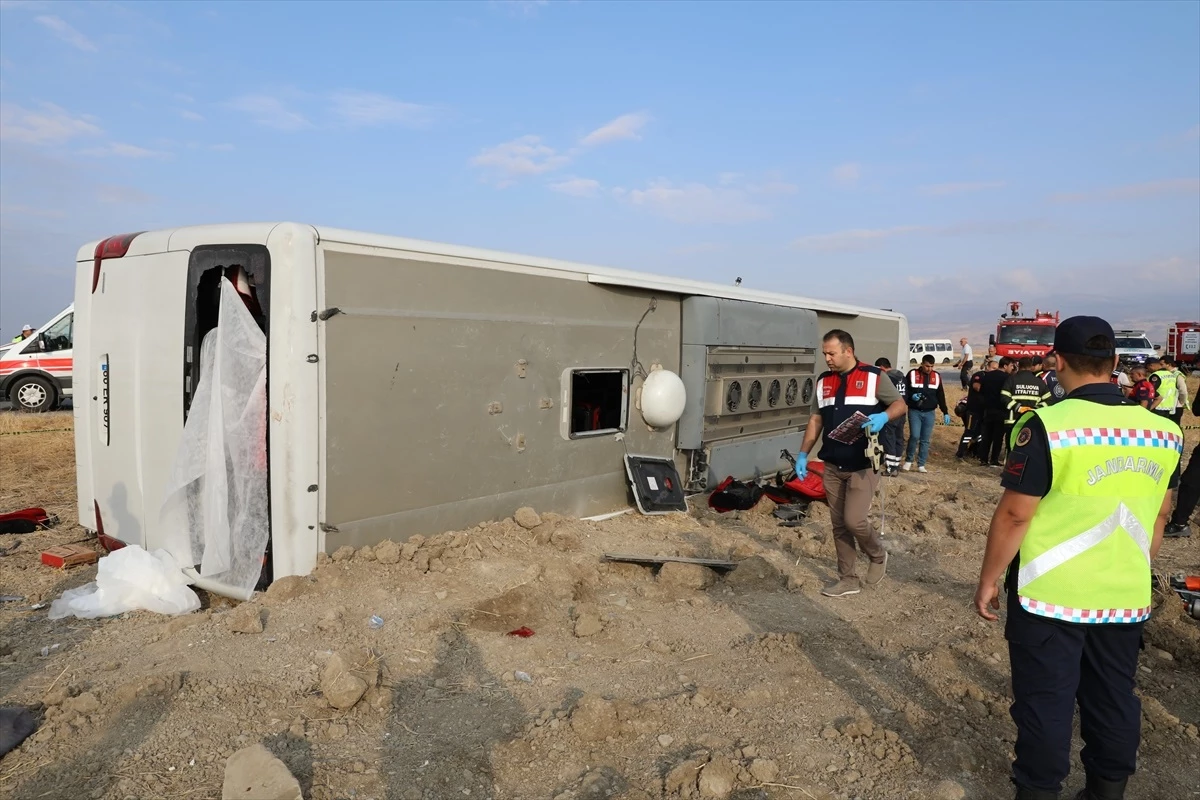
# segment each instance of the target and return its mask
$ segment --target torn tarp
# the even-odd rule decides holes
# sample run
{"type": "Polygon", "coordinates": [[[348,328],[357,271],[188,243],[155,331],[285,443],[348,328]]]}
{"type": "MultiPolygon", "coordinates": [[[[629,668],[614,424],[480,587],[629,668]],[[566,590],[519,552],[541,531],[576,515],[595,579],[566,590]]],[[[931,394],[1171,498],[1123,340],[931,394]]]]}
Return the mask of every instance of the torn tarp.
{"type": "Polygon", "coordinates": [[[222,279],[218,327],[206,334],[201,345],[199,380],[167,486],[161,516],[166,548],[182,565],[198,565],[201,577],[248,592],[258,583],[269,535],[266,442],[266,338],[230,280],[222,279]]]}

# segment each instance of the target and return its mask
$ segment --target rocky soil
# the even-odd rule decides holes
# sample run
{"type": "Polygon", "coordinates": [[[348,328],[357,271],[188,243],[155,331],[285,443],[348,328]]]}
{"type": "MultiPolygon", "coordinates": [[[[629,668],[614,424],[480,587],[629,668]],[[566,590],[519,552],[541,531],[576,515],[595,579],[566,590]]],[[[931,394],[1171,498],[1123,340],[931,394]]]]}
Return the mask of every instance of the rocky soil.
{"type": "MultiPolygon", "coordinates": [[[[951,455],[961,428],[938,428],[930,473],[887,479],[876,508],[891,556],[887,580],[848,599],[825,599],[818,591],[836,572],[826,507],[816,503],[801,527],[779,527],[767,499],[749,513],[715,514],[698,503],[690,514],[584,521],[514,509],[514,517],[463,531],[331,554],[311,576],[283,579],[246,604],[205,595],[202,611],[175,619],[140,611],[105,620],[48,620],[38,605],[93,577],[95,566],[59,572],[37,563],[43,547],[87,536],[74,522],[73,484],[61,461],[70,433],[41,433],[44,448],[24,446],[22,467],[0,455],[0,507],[49,506],[64,520],[53,532],[0,537],[0,548],[26,540],[0,563],[0,592],[26,598],[0,604],[0,696],[40,711],[40,730],[0,762],[0,797],[98,800],[137,798],[297,797],[324,800],[692,798],[928,799],[1011,798],[1007,777],[1014,735],[1003,627],[980,620],[970,608],[988,522],[998,494],[998,471],[956,462],[951,455]],[[660,569],[603,561],[606,552],[725,558],[739,563],[730,573],[675,562],[660,569]]],[[[1191,798],[1200,784],[1200,630],[1172,595],[1158,596],[1138,677],[1145,713],[1140,768],[1129,798],[1191,798]]],[[[1200,573],[1200,535],[1164,542],[1158,569],[1200,573]]],[[[1071,790],[1083,782],[1076,755],[1071,790]]]]}

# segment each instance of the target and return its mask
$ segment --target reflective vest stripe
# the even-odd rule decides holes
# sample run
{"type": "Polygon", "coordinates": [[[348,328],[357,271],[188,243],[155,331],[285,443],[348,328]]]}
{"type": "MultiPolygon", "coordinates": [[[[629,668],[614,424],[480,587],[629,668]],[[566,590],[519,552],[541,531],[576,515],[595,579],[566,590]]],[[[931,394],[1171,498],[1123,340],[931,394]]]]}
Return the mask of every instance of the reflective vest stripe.
{"type": "Polygon", "coordinates": [[[1124,503],[1120,503],[1112,515],[1091,528],[1051,548],[1020,567],[1018,574],[1018,591],[1048,572],[1097,545],[1121,528],[1135,541],[1149,565],[1150,559],[1150,536],[1134,514],[1124,503]]]}
{"type": "Polygon", "coordinates": [[[1048,432],[1050,450],[1069,447],[1095,445],[1112,445],[1172,448],[1182,454],[1184,447],[1183,437],[1168,431],[1159,431],[1144,429],[1101,428],[1078,428],[1048,432]]]}

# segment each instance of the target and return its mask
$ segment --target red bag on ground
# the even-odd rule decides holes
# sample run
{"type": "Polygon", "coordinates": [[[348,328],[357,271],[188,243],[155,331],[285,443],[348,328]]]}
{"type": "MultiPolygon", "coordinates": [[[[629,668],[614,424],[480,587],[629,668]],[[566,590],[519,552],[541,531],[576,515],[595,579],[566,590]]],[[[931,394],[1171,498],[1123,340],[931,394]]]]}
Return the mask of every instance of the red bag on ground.
{"type": "Polygon", "coordinates": [[[789,503],[800,499],[826,501],[826,496],[823,483],[824,462],[818,461],[808,462],[806,477],[798,480],[794,475],[791,480],[781,482],[777,478],[777,485],[765,487],[766,493],[771,499],[779,503],[789,503]]]}
{"type": "Polygon", "coordinates": [[[42,508],[34,507],[0,515],[0,533],[29,533],[52,526],[57,522],[57,518],[49,514],[42,508]]]}

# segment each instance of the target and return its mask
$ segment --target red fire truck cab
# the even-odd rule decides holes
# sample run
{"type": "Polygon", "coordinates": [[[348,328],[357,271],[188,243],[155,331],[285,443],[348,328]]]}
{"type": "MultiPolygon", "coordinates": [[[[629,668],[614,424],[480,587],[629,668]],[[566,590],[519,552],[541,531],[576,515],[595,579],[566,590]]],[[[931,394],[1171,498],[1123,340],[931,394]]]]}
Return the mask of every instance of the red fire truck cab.
{"type": "Polygon", "coordinates": [[[1011,301],[1008,305],[1008,312],[1001,315],[998,321],[996,333],[989,336],[989,344],[996,345],[997,355],[1018,358],[1025,356],[1043,356],[1053,348],[1055,330],[1059,322],[1059,312],[1041,312],[1036,309],[1033,316],[1021,315],[1021,301],[1011,301]]]}

